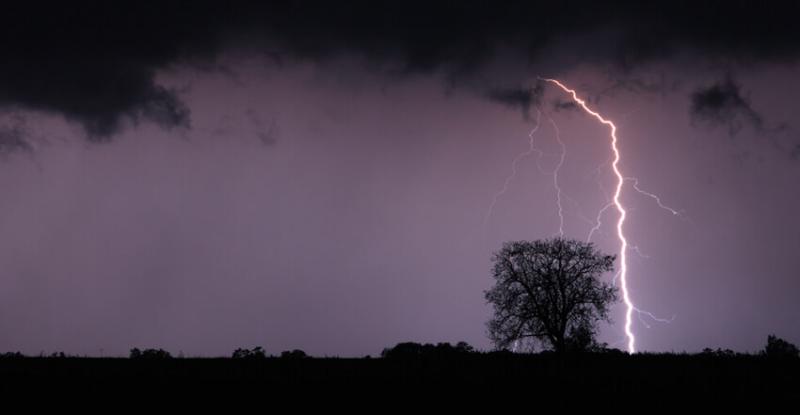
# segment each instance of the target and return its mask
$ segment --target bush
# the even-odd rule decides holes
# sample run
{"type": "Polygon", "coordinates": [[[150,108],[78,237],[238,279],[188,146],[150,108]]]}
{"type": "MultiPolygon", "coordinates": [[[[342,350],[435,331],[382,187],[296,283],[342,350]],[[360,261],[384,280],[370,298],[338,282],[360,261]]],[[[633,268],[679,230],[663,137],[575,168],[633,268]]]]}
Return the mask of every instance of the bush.
{"type": "Polygon", "coordinates": [[[130,359],[165,359],[172,358],[170,353],[162,349],[149,349],[141,350],[137,348],[130,349],[130,359]]]}
{"type": "Polygon", "coordinates": [[[261,346],[257,346],[256,348],[250,349],[237,348],[232,354],[232,358],[237,359],[262,359],[266,358],[265,352],[261,346]]]}
{"type": "Polygon", "coordinates": [[[461,341],[454,346],[446,342],[434,345],[429,343],[425,344],[410,342],[399,343],[395,346],[391,348],[385,348],[380,355],[384,358],[405,358],[428,357],[441,357],[458,356],[475,352],[474,348],[466,342],[461,341]]]}
{"type": "Polygon", "coordinates": [[[18,359],[26,357],[22,354],[23,353],[16,351],[18,352],[10,352],[0,353],[0,358],[5,359],[18,359]]]}
{"type": "Polygon", "coordinates": [[[725,349],[717,348],[716,350],[709,348],[704,348],[700,354],[704,356],[717,357],[736,357],[737,353],[730,349],[725,349]]]}
{"type": "Polygon", "coordinates": [[[308,356],[304,351],[297,349],[295,349],[291,351],[282,351],[280,357],[283,359],[300,359],[307,358],[308,356]]]}
{"type": "Polygon", "coordinates": [[[767,344],[763,352],[764,355],[769,358],[797,358],[800,354],[798,347],[793,344],[774,335],[768,335],[767,344]]]}

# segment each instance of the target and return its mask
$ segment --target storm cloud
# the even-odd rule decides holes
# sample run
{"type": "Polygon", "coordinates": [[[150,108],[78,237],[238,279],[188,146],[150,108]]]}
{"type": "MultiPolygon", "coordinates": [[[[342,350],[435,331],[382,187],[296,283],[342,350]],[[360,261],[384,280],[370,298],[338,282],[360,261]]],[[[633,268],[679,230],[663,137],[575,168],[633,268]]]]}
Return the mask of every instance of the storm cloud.
{"type": "MultiPolygon", "coordinates": [[[[202,1],[194,2],[93,2],[47,5],[25,2],[6,6],[0,20],[0,50],[4,58],[0,70],[0,106],[58,114],[82,126],[91,141],[106,141],[130,122],[150,121],[167,128],[190,125],[190,113],[176,90],[158,84],[156,74],[184,65],[213,69],[221,53],[231,50],[274,58],[278,61],[305,60],[323,61],[350,54],[365,58],[371,68],[395,74],[445,72],[453,79],[483,79],[496,76],[484,71],[485,66],[509,52],[525,65],[536,65],[565,39],[604,33],[601,43],[574,45],[570,52],[582,57],[581,62],[611,63],[622,72],[645,62],[680,54],[703,59],[753,63],[795,61],[800,49],[797,39],[800,29],[794,21],[800,5],[784,2],[749,4],[724,2],[616,2],[611,6],[592,2],[511,2],[505,3],[470,1],[457,3],[412,1],[331,3],[287,1],[256,5],[202,1]]],[[[532,102],[528,96],[511,91],[516,80],[510,79],[507,87],[487,88],[489,99],[527,109],[532,102]]],[[[488,85],[505,81],[489,79],[488,85]]],[[[727,93],[724,84],[718,92],[727,93]]]]}
{"type": "Polygon", "coordinates": [[[13,125],[4,125],[0,126],[0,156],[7,155],[11,153],[21,152],[28,152],[32,151],[32,145],[26,140],[24,127],[18,123],[13,125]]]}
{"type": "Polygon", "coordinates": [[[773,144],[782,152],[788,153],[792,158],[796,158],[798,143],[788,123],[784,122],[773,124],[767,122],[764,112],[756,109],[752,103],[748,93],[744,91],[742,85],[730,75],[709,85],[695,89],[690,96],[691,104],[689,110],[692,124],[696,126],[704,125],[711,128],[726,127],[730,136],[736,136],[744,127],[750,127],[756,135],[768,137],[773,144]]]}
{"type": "Polygon", "coordinates": [[[697,89],[691,94],[691,103],[690,112],[694,122],[706,123],[712,126],[721,125],[727,126],[730,134],[734,135],[746,124],[751,126],[758,131],[762,130],[764,125],[763,118],[758,112],[754,110],[748,98],[742,93],[741,86],[730,77],[726,78],[711,85],[697,89]]]}
{"type": "Polygon", "coordinates": [[[523,116],[526,120],[530,118],[530,111],[531,107],[538,108],[541,104],[541,100],[544,93],[544,84],[538,81],[533,88],[501,88],[490,90],[487,95],[490,100],[497,102],[512,108],[519,108],[523,116]]]}

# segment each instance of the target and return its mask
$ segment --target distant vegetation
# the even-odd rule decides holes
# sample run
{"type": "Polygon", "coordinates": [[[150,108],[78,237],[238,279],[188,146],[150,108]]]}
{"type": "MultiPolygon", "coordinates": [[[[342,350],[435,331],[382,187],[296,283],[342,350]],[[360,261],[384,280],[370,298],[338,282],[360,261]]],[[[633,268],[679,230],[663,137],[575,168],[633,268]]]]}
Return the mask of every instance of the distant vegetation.
{"type": "Polygon", "coordinates": [[[130,352],[129,357],[132,359],[166,359],[172,357],[170,353],[162,349],[149,349],[141,350],[137,348],[133,348],[130,352]]]}
{"type": "Polygon", "coordinates": [[[432,358],[440,358],[451,357],[475,352],[474,348],[465,342],[459,342],[454,346],[449,343],[439,343],[435,345],[431,344],[422,344],[411,342],[400,343],[393,347],[384,349],[381,354],[381,357],[388,358],[417,358],[421,357],[432,358]]]}
{"type": "MultiPolygon", "coordinates": [[[[461,341],[454,344],[447,342],[433,343],[401,342],[392,347],[384,348],[380,355],[384,359],[404,359],[423,358],[427,359],[448,358],[470,355],[548,355],[556,352],[548,349],[538,353],[517,353],[504,349],[489,351],[479,351],[466,342],[461,341]]],[[[764,358],[777,360],[786,359],[800,359],[800,348],[786,340],[770,334],[763,349],[754,354],[736,352],[729,349],[717,349],[705,348],[699,353],[695,355],[684,353],[672,355],[713,357],[739,357],[764,358]]],[[[258,346],[251,349],[243,348],[236,348],[229,358],[237,360],[288,359],[301,359],[312,358],[302,350],[296,349],[283,351],[277,355],[268,355],[263,347],[258,346]]],[[[173,359],[172,354],[164,349],[145,348],[147,349],[132,348],[129,354],[129,359],[142,360],[173,359]]],[[[41,353],[35,356],[29,356],[17,351],[0,353],[0,359],[59,358],[88,358],[85,356],[69,355],[62,352],[54,352],[50,354],[41,353]]],[[[566,355],[611,355],[628,356],[628,353],[614,348],[601,347],[591,349],[572,351],[566,355]]],[[[643,355],[668,355],[672,353],[638,353],[632,356],[643,355]]]]}
{"type": "MultiPolygon", "coordinates": [[[[563,353],[547,350],[537,353],[515,353],[508,350],[478,351],[465,342],[428,344],[406,342],[384,349],[380,358],[311,358],[301,350],[289,350],[269,356],[262,347],[236,349],[230,356],[222,358],[175,358],[163,349],[133,349],[129,358],[91,358],[73,357],[60,353],[27,357],[17,352],[0,354],[0,392],[31,390],[41,391],[66,390],[80,394],[90,392],[141,391],[143,397],[157,390],[178,396],[194,396],[199,392],[210,394],[225,392],[255,396],[280,390],[325,391],[344,389],[349,391],[392,393],[408,390],[424,393],[442,390],[443,385],[468,390],[471,386],[483,391],[499,390],[506,397],[510,389],[540,397],[563,396],[569,398],[584,398],[590,393],[606,397],[626,392],[636,396],[678,396],[682,399],[711,399],[734,396],[750,399],[758,397],[795,397],[800,387],[800,361],[796,346],[775,336],[770,336],[762,352],[750,355],[719,349],[696,354],[652,353],[629,354],[616,349],[563,353]]],[[[473,396],[465,395],[459,399],[469,401],[473,396]]]]}
{"type": "Polygon", "coordinates": [[[767,340],[767,344],[763,352],[763,354],[769,358],[797,358],[800,354],[797,346],[773,335],[769,335],[767,340]]]}
{"type": "Polygon", "coordinates": [[[281,352],[280,357],[280,358],[285,359],[302,359],[310,357],[303,351],[298,349],[293,349],[295,350],[281,352]]]}
{"type": "Polygon", "coordinates": [[[266,358],[265,352],[261,346],[259,346],[252,349],[247,349],[239,348],[234,351],[231,357],[234,359],[262,359],[266,358]]]}

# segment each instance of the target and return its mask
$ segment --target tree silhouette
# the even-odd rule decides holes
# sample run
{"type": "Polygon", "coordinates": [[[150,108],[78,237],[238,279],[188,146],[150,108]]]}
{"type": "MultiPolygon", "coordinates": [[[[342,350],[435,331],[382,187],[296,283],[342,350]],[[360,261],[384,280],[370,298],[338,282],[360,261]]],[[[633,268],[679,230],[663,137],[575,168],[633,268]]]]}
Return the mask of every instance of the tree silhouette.
{"type": "Polygon", "coordinates": [[[130,350],[129,358],[134,359],[167,359],[172,358],[170,353],[162,349],[147,349],[141,350],[137,348],[134,348],[130,350]]]}
{"type": "Polygon", "coordinates": [[[589,349],[596,345],[594,337],[598,320],[610,321],[608,314],[609,307],[617,298],[617,290],[612,284],[600,281],[601,274],[612,270],[615,256],[605,255],[595,249],[594,244],[563,238],[554,238],[545,240],[505,242],[500,250],[494,254],[492,271],[495,285],[485,293],[486,301],[493,304],[494,314],[487,324],[490,338],[498,349],[506,349],[521,343],[530,348],[537,344],[548,346],[558,352],[589,349]]]}
{"type": "Polygon", "coordinates": [[[266,354],[264,350],[260,345],[252,349],[241,348],[237,348],[232,354],[233,359],[266,359],[266,354]]]}
{"type": "Polygon", "coordinates": [[[303,359],[308,358],[308,356],[303,350],[295,349],[294,350],[281,352],[280,357],[280,358],[285,359],[303,359]]]}
{"type": "Polygon", "coordinates": [[[391,348],[385,348],[380,355],[384,358],[398,358],[402,359],[417,358],[451,358],[460,357],[475,352],[475,348],[463,341],[459,341],[456,345],[452,345],[448,342],[440,342],[435,345],[430,343],[423,344],[412,342],[407,342],[399,343],[395,346],[391,348]]]}
{"type": "Polygon", "coordinates": [[[774,335],[768,335],[767,344],[762,354],[770,358],[796,358],[800,355],[800,351],[797,346],[785,340],[774,335]]]}

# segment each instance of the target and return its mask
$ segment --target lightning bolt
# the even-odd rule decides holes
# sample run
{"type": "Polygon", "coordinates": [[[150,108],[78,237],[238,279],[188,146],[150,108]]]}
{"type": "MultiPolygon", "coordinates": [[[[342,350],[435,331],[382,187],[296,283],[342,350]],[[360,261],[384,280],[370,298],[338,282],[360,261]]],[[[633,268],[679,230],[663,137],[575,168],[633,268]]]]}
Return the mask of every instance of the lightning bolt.
{"type": "Polygon", "coordinates": [[[597,231],[598,233],[602,224],[602,217],[606,210],[615,205],[611,202],[609,202],[601,208],[598,212],[594,225],[591,229],[587,237],[587,242],[591,242],[592,237],[597,231]]]}
{"type": "Polygon", "coordinates": [[[642,315],[648,316],[648,317],[657,322],[667,324],[672,323],[677,316],[673,314],[671,318],[667,319],[658,317],[652,313],[645,310],[640,309],[636,308],[634,310],[636,311],[640,321],[647,329],[651,328],[651,325],[646,322],[642,317],[642,315]]]}
{"type": "MultiPolygon", "coordinates": [[[[638,308],[633,302],[628,287],[627,260],[628,251],[632,251],[642,258],[649,258],[637,246],[630,243],[624,232],[624,225],[628,213],[621,201],[622,192],[627,182],[631,183],[634,191],[655,201],[658,207],[676,216],[683,216],[681,212],[664,204],[659,196],[644,190],[639,185],[639,179],[623,175],[620,168],[621,154],[618,145],[617,128],[614,123],[589,107],[585,100],[581,99],[575,90],[569,88],[556,79],[537,78],[541,81],[552,83],[571,96],[574,101],[587,113],[609,128],[612,157],[595,169],[595,179],[608,200],[606,204],[599,210],[594,221],[585,217],[580,211],[579,203],[564,192],[559,183],[559,173],[566,160],[566,145],[561,138],[559,126],[549,115],[545,114],[555,133],[555,138],[561,150],[559,154],[545,153],[535,146],[535,135],[540,130],[542,111],[537,109],[536,124],[528,135],[528,149],[515,157],[511,164],[511,172],[506,178],[500,191],[495,194],[484,218],[484,225],[487,223],[499,198],[507,192],[510,184],[516,176],[519,162],[526,157],[536,153],[536,166],[540,173],[551,176],[555,193],[559,220],[558,235],[564,237],[565,210],[562,202],[566,199],[578,207],[577,215],[591,226],[586,242],[591,242],[593,236],[601,231],[603,215],[613,207],[620,214],[616,224],[617,236],[620,242],[620,268],[613,278],[614,284],[620,283],[626,308],[624,331],[629,353],[636,353],[636,338],[632,329],[634,311],[642,324],[647,328],[651,327],[643,317],[648,317],[654,321],[662,323],[671,323],[675,318],[674,314],[670,319],[661,318],[648,311],[638,308]],[[602,169],[610,164],[617,181],[611,198],[597,177],[602,169]],[[550,173],[541,167],[541,158],[546,155],[559,157],[558,162],[550,173]]],[[[511,350],[516,351],[520,345],[515,341],[511,350]]]]}
{"type": "Polygon", "coordinates": [[[564,237],[564,212],[562,202],[562,196],[563,192],[558,181],[558,175],[562,166],[563,166],[566,156],[566,147],[560,136],[560,131],[554,120],[548,116],[548,119],[554,128],[556,139],[561,149],[559,161],[552,173],[553,181],[553,185],[556,190],[556,201],[558,210],[559,222],[559,236],[564,237]]]}
{"type": "Polygon", "coordinates": [[[509,185],[515,177],[517,173],[517,165],[522,159],[536,152],[538,155],[537,162],[537,166],[542,173],[543,171],[539,164],[539,160],[543,154],[542,151],[537,148],[536,149],[534,136],[540,128],[541,111],[537,109],[537,117],[535,125],[528,135],[529,139],[529,146],[527,150],[517,155],[513,160],[511,164],[511,173],[506,178],[500,191],[495,194],[484,218],[484,225],[487,223],[499,198],[507,192],[509,185]]]}
{"type": "MultiPolygon", "coordinates": [[[[619,166],[621,155],[618,145],[617,128],[615,124],[590,108],[584,100],[580,98],[575,90],[569,88],[556,79],[544,78],[538,78],[542,81],[549,82],[557,86],[572,97],[575,102],[587,113],[609,128],[611,141],[611,149],[614,156],[611,165],[618,182],[613,195],[613,204],[619,214],[616,228],[618,237],[620,241],[620,266],[619,277],[623,294],[623,300],[626,306],[624,331],[627,338],[627,348],[629,353],[635,353],[636,349],[635,345],[636,339],[632,329],[632,320],[633,312],[637,310],[631,298],[628,287],[627,268],[627,261],[628,241],[625,235],[624,226],[627,212],[620,200],[625,181],[625,177],[622,173],[619,166]]],[[[602,210],[598,217],[602,216],[602,210]]]]}
{"type": "Polygon", "coordinates": [[[639,186],[639,179],[632,177],[626,177],[625,179],[633,182],[632,186],[637,192],[650,198],[654,200],[659,207],[667,211],[676,216],[681,216],[681,212],[677,210],[663,204],[659,196],[641,189],[639,186]]]}
{"type": "Polygon", "coordinates": [[[535,140],[535,135],[540,130],[542,111],[537,109],[537,116],[535,125],[528,135],[529,140],[527,150],[519,154],[512,160],[511,167],[511,171],[504,181],[502,188],[495,194],[484,218],[484,225],[488,222],[500,197],[507,193],[510,184],[514,179],[518,171],[518,165],[521,160],[535,153],[536,153],[536,166],[540,173],[544,175],[552,176],[553,180],[553,186],[556,192],[556,203],[559,220],[558,235],[564,237],[564,227],[565,219],[564,214],[563,199],[568,199],[576,203],[564,192],[559,183],[559,173],[565,161],[566,155],[566,146],[561,138],[559,128],[553,119],[548,114],[546,116],[554,129],[556,139],[562,151],[558,154],[559,160],[556,166],[552,172],[548,172],[541,166],[541,158],[546,155],[551,156],[555,155],[547,153],[536,147],[535,140]]]}

